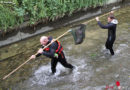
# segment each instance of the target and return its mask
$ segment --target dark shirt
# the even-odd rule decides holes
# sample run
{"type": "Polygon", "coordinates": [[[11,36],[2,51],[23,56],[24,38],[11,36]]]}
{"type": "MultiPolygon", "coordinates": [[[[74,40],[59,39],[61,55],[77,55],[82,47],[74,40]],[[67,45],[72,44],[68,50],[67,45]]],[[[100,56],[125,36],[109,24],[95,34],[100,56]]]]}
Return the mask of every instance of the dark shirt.
{"type": "Polygon", "coordinates": [[[116,38],[116,27],[117,25],[113,23],[108,23],[107,25],[103,25],[100,21],[98,21],[98,25],[102,28],[104,29],[108,29],[108,39],[109,37],[116,38]]]}
{"type": "MultiPolygon", "coordinates": [[[[58,46],[57,42],[53,42],[48,48],[49,48],[49,51],[45,51],[45,49],[42,54],[46,56],[50,58],[54,58],[54,56],[55,52],[58,47],[58,46]]],[[[49,40],[47,44],[48,44],[52,41],[52,37],[48,37],[49,40]]],[[[36,57],[40,56],[41,54],[37,54],[36,57]]],[[[44,48],[44,46],[41,47],[44,48]]]]}

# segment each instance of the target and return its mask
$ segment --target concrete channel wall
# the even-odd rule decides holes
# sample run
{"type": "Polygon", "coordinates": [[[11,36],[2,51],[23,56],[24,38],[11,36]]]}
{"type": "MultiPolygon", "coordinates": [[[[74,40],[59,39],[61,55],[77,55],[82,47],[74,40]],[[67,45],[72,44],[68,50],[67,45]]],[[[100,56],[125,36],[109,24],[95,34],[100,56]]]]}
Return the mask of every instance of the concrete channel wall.
{"type": "Polygon", "coordinates": [[[65,17],[61,19],[57,20],[53,22],[49,22],[48,24],[42,23],[37,25],[35,29],[31,27],[26,27],[26,25],[27,23],[22,24],[17,30],[7,33],[5,36],[0,36],[0,47],[16,42],[30,37],[46,32],[57,29],[58,28],[59,28],[63,27],[67,25],[71,25],[76,22],[83,20],[85,20],[94,16],[107,12],[111,10],[119,8],[123,5],[130,5],[130,0],[123,0],[124,1],[122,4],[122,0],[107,0],[109,1],[102,7],[100,7],[94,8],[90,10],[91,9],[87,10],[89,9],[82,11],[78,12],[73,15],[69,17],[65,17]]]}

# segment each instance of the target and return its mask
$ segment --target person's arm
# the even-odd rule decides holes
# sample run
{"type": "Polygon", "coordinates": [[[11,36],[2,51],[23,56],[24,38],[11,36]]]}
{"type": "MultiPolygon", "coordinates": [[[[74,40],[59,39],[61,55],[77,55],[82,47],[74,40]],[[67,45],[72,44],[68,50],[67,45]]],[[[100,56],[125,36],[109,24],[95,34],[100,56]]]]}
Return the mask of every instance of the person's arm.
{"type": "Polygon", "coordinates": [[[113,26],[114,25],[110,23],[106,25],[104,25],[100,22],[99,17],[97,17],[95,18],[98,23],[99,26],[104,29],[107,29],[113,26]]]}
{"type": "Polygon", "coordinates": [[[42,55],[39,53],[35,56],[38,57],[42,55]]]}
{"type": "Polygon", "coordinates": [[[49,52],[43,51],[43,47],[39,49],[37,53],[39,53],[37,55],[33,55],[29,58],[32,59],[36,59],[34,58],[38,57],[43,54],[44,55],[51,58],[53,57],[57,57],[55,55],[55,50],[56,50],[58,45],[57,44],[56,42],[55,42],[51,44],[50,47],[50,51],[49,52]]]}
{"type": "Polygon", "coordinates": [[[55,42],[51,44],[50,47],[50,51],[49,52],[43,51],[43,53],[42,54],[48,57],[53,58],[55,53],[55,51],[57,48],[57,43],[55,42]]]}
{"type": "Polygon", "coordinates": [[[98,24],[101,28],[106,29],[108,29],[114,25],[112,24],[103,25],[100,21],[99,22],[98,20],[98,24]]]}
{"type": "MultiPolygon", "coordinates": [[[[42,55],[43,54],[39,53],[35,56],[38,57],[42,55]]],[[[43,49],[45,47],[43,46],[40,48],[43,49]]]]}
{"type": "Polygon", "coordinates": [[[40,48],[37,53],[38,53],[37,55],[33,55],[29,58],[31,59],[35,59],[35,58],[40,56],[43,51],[42,48],[40,48]],[[39,51],[40,51],[41,52],[39,52],[39,51]]]}
{"type": "Polygon", "coordinates": [[[108,14],[110,15],[114,15],[114,11],[112,11],[108,14]]]}

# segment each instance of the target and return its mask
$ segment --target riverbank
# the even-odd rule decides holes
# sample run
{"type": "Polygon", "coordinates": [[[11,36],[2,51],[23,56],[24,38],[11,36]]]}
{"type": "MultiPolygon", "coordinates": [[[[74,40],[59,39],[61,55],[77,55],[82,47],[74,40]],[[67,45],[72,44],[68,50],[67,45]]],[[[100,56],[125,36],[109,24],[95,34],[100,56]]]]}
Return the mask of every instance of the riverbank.
{"type": "Polygon", "coordinates": [[[0,34],[6,34],[6,33],[18,28],[19,30],[19,25],[23,24],[22,23],[27,21],[26,25],[27,27],[31,26],[34,27],[40,22],[47,22],[47,23],[51,21],[56,21],[56,20],[64,17],[65,16],[70,16],[74,13],[82,10],[85,9],[92,7],[102,6],[108,1],[104,0],[85,0],[81,1],[77,0],[46,0],[48,1],[44,0],[37,1],[33,0],[29,1],[27,0],[7,0],[5,1],[0,1],[0,11],[1,9],[0,18],[0,34]],[[9,3],[9,1],[11,2],[12,1],[12,3],[9,3]]]}

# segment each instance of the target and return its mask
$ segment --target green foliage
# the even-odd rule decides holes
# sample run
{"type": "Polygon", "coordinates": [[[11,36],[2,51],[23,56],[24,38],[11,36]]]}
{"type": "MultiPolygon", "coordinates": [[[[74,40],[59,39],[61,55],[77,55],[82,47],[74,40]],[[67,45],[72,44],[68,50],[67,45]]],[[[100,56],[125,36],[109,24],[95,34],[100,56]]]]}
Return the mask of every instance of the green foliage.
{"type": "Polygon", "coordinates": [[[24,16],[28,16],[29,18],[30,24],[34,24],[39,20],[43,19],[52,20],[52,21],[57,19],[58,18],[63,17],[65,15],[71,15],[76,11],[83,9],[83,8],[94,7],[98,6],[103,5],[103,3],[107,0],[2,0],[2,1],[15,3],[15,5],[11,4],[6,4],[7,7],[6,8],[2,6],[5,6],[5,4],[4,2],[1,6],[0,4],[0,9],[2,9],[0,14],[0,29],[4,29],[5,30],[10,27],[13,27],[14,25],[22,23],[24,20],[24,16]]]}
{"type": "Polygon", "coordinates": [[[16,20],[14,12],[12,12],[7,8],[6,8],[2,5],[0,5],[0,28],[6,31],[7,28],[12,27],[16,24],[15,23],[16,20]]]}

